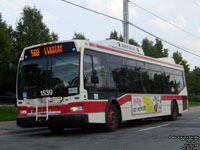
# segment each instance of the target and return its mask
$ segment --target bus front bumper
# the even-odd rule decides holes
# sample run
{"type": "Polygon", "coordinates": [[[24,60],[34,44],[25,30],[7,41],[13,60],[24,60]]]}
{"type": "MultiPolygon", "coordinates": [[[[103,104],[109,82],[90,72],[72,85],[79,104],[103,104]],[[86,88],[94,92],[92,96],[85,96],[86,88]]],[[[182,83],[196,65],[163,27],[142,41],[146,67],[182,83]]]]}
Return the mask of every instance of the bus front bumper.
{"type": "Polygon", "coordinates": [[[37,127],[44,127],[50,125],[58,125],[63,127],[67,127],[71,128],[76,127],[81,127],[88,124],[88,114],[69,114],[67,115],[56,115],[48,116],[48,120],[46,120],[46,117],[39,117],[37,121],[35,116],[27,117],[18,117],[16,120],[17,126],[26,128],[37,127]]]}

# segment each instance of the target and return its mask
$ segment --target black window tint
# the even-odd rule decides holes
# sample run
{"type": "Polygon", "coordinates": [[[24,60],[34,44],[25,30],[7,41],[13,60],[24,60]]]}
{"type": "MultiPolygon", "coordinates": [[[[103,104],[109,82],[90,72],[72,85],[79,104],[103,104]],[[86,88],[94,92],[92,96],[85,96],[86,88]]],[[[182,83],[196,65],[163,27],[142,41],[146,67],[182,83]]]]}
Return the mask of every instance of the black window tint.
{"type": "Polygon", "coordinates": [[[173,74],[174,73],[174,69],[169,68],[165,67],[164,68],[164,72],[168,74],[173,74]]]}
{"type": "Polygon", "coordinates": [[[87,87],[93,86],[91,83],[92,68],[92,56],[90,55],[85,55],[84,58],[84,85],[87,87]]]}
{"type": "Polygon", "coordinates": [[[142,77],[141,74],[142,70],[141,68],[129,67],[127,69],[127,84],[128,88],[127,86],[129,92],[136,93],[143,93],[143,89],[141,77],[142,77]]]}
{"type": "Polygon", "coordinates": [[[94,51],[90,50],[85,50],[84,65],[85,85],[92,87],[91,89],[94,89],[94,84],[91,84],[92,66],[93,61],[93,68],[97,71],[97,75],[99,79],[99,83],[96,86],[96,91],[103,92],[131,93],[140,93],[163,94],[176,94],[180,92],[184,87],[184,75],[182,71],[177,70],[166,67],[139,61],[128,59],[113,55],[94,51]]]}
{"type": "Polygon", "coordinates": [[[123,65],[124,63],[123,58],[118,56],[112,55],[107,54],[105,58],[104,57],[104,62],[106,57],[107,64],[108,63],[116,64],[123,65]]]}
{"type": "Polygon", "coordinates": [[[128,59],[125,59],[125,64],[126,66],[135,67],[137,66],[137,61],[128,59]]]}
{"type": "Polygon", "coordinates": [[[152,89],[151,85],[152,87],[152,82],[150,81],[152,81],[150,77],[149,70],[143,69],[141,71],[141,77],[142,83],[141,81],[142,87],[142,91],[145,93],[150,93],[152,92],[151,88],[152,89]]]}
{"type": "Polygon", "coordinates": [[[160,72],[162,72],[161,66],[152,64],[150,64],[150,70],[160,72]]]}
{"type": "Polygon", "coordinates": [[[96,75],[98,76],[99,82],[95,84],[96,89],[95,90],[100,91],[102,91],[106,86],[106,80],[105,65],[104,60],[105,62],[105,57],[103,53],[99,53],[94,51],[88,50],[86,48],[85,52],[84,61],[84,72],[85,84],[85,88],[91,90],[89,91],[94,91],[94,86],[95,85],[91,83],[91,79],[92,71],[95,70],[97,74],[96,75]]]}
{"type": "Polygon", "coordinates": [[[163,74],[160,72],[155,71],[151,71],[152,86],[152,93],[158,93],[156,94],[160,93],[163,93],[163,74]]]}
{"type": "Polygon", "coordinates": [[[181,92],[182,91],[184,87],[183,80],[182,76],[175,75],[175,87],[177,91],[177,92],[181,92]]]}
{"type": "Polygon", "coordinates": [[[177,75],[182,76],[182,71],[178,70],[174,70],[174,74],[177,75]]]}
{"type": "Polygon", "coordinates": [[[148,63],[144,63],[143,69],[149,70],[150,68],[150,64],[148,63]]]}
{"type": "Polygon", "coordinates": [[[142,62],[138,61],[137,64],[137,68],[144,68],[145,64],[146,63],[142,62]]]}

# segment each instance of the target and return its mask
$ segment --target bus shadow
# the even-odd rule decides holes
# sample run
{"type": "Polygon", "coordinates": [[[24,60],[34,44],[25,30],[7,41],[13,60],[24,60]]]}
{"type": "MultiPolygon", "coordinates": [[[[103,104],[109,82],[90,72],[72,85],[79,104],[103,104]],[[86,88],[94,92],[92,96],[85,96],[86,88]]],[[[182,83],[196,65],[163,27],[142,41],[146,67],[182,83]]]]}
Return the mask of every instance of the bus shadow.
{"type": "Polygon", "coordinates": [[[97,134],[99,135],[104,134],[115,133],[119,131],[120,132],[127,129],[136,129],[139,127],[145,127],[151,125],[153,126],[154,125],[167,122],[168,121],[164,121],[160,118],[153,118],[151,119],[144,119],[128,121],[122,123],[122,127],[120,127],[117,131],[113,132],[106,132],[103,125],[101,124],[90,124],[87,126],[83,128],[70,128],[65,129],[65,131],[61,133],[54,133],[50,131],[43,132],[38,132],[34,134],[31,135],[33,136],[37,136],[42,137],[40,136],[49,137],[73,137],[85,135],[90,135],[97,134]]]}

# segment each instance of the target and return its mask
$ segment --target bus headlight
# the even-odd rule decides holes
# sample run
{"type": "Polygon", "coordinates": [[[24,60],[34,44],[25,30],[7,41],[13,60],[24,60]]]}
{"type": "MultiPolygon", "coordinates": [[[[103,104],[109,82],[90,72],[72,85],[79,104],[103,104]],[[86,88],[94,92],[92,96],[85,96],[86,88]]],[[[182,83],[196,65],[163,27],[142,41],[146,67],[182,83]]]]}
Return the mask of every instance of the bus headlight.
{"type": "Polygon", "coordinates": [[[70,107],[70,112],[82,111],[83,109],[83,107],[81,106],[77,106],[75,107],[70,107]]]}
{"type": "Polygon", "coordinates": [[[27,111],[25,110],[21,110],[19,111],[20,115],[27,115],[27,111]]]}

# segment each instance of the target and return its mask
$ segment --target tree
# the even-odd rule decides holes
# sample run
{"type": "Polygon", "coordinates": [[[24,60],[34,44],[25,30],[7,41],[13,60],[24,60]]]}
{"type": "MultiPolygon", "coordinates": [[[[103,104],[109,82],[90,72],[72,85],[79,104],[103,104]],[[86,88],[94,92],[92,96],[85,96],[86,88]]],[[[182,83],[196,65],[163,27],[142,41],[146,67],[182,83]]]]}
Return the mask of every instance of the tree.
{"type": "Polygon", "coordinates": [[[142,48],[143,50],[145,55],[148,56],[153,57],[155,55],[153,49],[153,41],[151,41],[146,38],[144,40],[143,38],[142,44],[142,48]]]}
{"type": "Polygon", "coordinates": [[[162,41],[158,39],[154,39],[156,40],[155,46],[154,44],[154,49],[156,56],[156,58],[164,57],[168,57],[168,52],[169,50],[168,49],[164,49],[163,46],[162,41]]]}
{"type": "Polygon", "coordinates": [[[28,6],[25,6],[22,13],[21,12],[21,17],[17,23],[15,35],[16,39],[16,44],[15,46],[20,54],[24,47],[30,46],[36,44],[52,41],[54,41],[58,40],[58,36],[54,32],[50,33],[50,31],[47,27],[42,21],[43,17],[40,11],[35,8],[36,7],[32,8],[28,6]]]}
{"type": "Polygon", "coordinates": [[[79,33],[75,32],[73,38],[73,39],[77,39],[87,40],[89,39],[86,39],[86,38],[83,33],[79,33]]]}
{"type": "Polygon", "coordinates": [[[12,44],[13,42],[13,31],[12,27],[7,25],[2,19],[1,13],[0,15],[0,52],[1,50],[0,55],[0,89],[2,92],[3,93],[8,90],[13,90],[14,92],[15,86],[15,74],[11,74],[9,70],[9,64],[14,63],[16,59],[14,48],[12,44]]]}
{"type": "Polygon", "coordinates": [[[187,82],[188,87],[189,99],[190,101],[194,101],[198,102],[196,101],[200,102],[200,69],[199,67],[195,67],[193,71],[190,72],[189,77],[189,83],[187,82]]]}
{"type": "Polygon", "coordinates": [[[183,59],[182,54],[179,52],[177,51],[173,53],[173,59],[174,59],[176,64],[180,64],[180,65],[184,66],[186,78],[187,81],[189,79],[189,75],[190,71],[189,65],[187,61],[183,59]]]}
{"type": "Polygon", "coordinates": [[[112,39],[117,40],[123,42],[123,38],[121,34],[118,36],[118,34],[116,30],[114,30],[114,31],[110,33],[110,37],[107,39],[112,39]]]}
{"type": "MultiPolygon", "coordinates": [[[[123,38],[122,34],[118,35],[117,31],[115,29],[114,31],[110,33],[110,37],[106,40],[111,39],[113,39],[123,42],[123,38]]],[[[132,38],[130,39],[129,40],[129,44],[137,46],[141,46],[132,38]]]]}
{"type": "Polygon", "coordinates": [[[189,69],[189,65],[187,61],[183,59],[182,54],[179,52],[177,51],[173,53],[173,57],[176,63],[184,66],[185,71],[188,73],[189,73],[190,67],[189,69]]]}
{"type": "Polygon", "coordinates": [[[146,56],[154,57],[155,58],[168,57],[168,51],[170,50],[163,48],[163,46],[162,41],[158,39],[155,39],[155,41],[156,41],[154,45],[153,41],[151,41],[146,38],[144,40],[143,38],[142,45],[142,49],[143,49],[146,56]]]}

